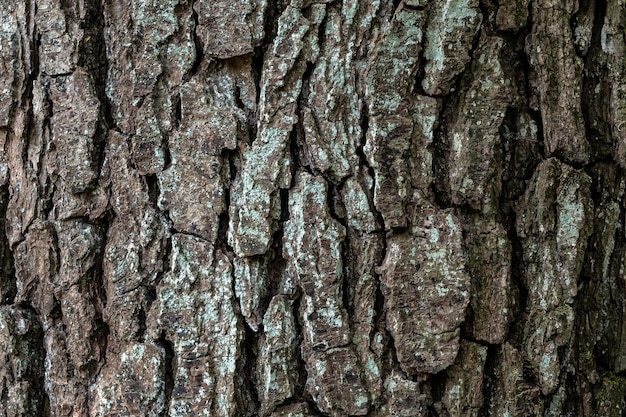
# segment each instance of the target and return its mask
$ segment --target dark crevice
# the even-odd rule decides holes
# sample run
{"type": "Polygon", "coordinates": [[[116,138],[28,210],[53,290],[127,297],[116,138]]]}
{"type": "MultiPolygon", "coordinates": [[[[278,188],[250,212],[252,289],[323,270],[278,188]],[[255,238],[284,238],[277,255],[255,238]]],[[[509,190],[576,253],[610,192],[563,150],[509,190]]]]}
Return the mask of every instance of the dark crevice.
{"type": "Polygon", "coordinates": [[[590,162],[577,161],[572,160],[572,158],[567,155],[567,151],[563,148],[559,148],[554,151],[550,157],[550,158],[554,158],[565,164],[566,164],[578,170],[584,169],[588,164],[593,162],[593,154],[590,162]]]}
{"type": "Polygon", "coordinates": [[[145,336],[147,329],[146,318],[146,314],[145,309],[141,308],[138,314],[138,330],[136,336],[138,342],[143,343],[145,338],[145,336]]]}
{"type": "MultiPolygon", "coordinates": [[[[189,236],[201,240],[205,242],[209,242],[206,235],[203,235],[190,230],[183,230],[176,228],[172,226],[170,229],[172,233],[173,234],[177,234],[189,236]]],[[[169,216],[169,211],[163,211],[161,212],[167,216],[169,216]]],[[[215,249],[216,251],[218,248],[216,244],[215,249]]],[[[222,243],[221,240],[220,243],[222,243]]]]}
{"type": "Polygon", "coordinates": [[[499,130],[502,159],[502,189],[499,204],[502,218],[506,219],[517,203],[518,199],[524,194],[528,183],[532,177],[537,166],[543,158],[540,152],[540,147],[542,143],[521,137],[520,131],[522,127],[518,125],[518,118],[522,113],[517,109],[509,106],[499,130]]]}
{"type": "MultiPolygon", "coordinates": [[[[238,351],[244,351],[237,358],[237,374],[236,378],[240,385],[234,394],[239,405],[239,415],[246,416],[256,416],[260,407],[260,402],[256,386],[256,366],[258,354],[257,339],[256,333],[248,324],[241,310],[241,301],[237,294],[235,277],[231,282],[231,289],[235,314],[238,318],[244,331],[243,339],[238,347],[238,351]]],[[[235,256],[233,250],[229,246],[225,249],[231,253],[230,257],[232,262],[235,256]]],[[[216,247],[224,246],[223,242],[220,244],[216,244],[216,247]]],[[[222,237],[222,232],[217,234],[222,237]]]]}
{"type": "Polygon", "coordinates": [[[157,204],[160,193],[158,178],[156,174],[145,175],[144,179],[147,189],[149,201],[150,201],[153,207],[157,207],[157,204]]]}
{"type": "MultiPolygon", "coordinates": [[[[316,175],[311,170],[309,166],[304,164],[301,157],[300,152],[303,146],[305,139],[304,129],[301,122],[294,126],[290,132],[288,141],[289,151],[291,158],[290,171],[291,169],[291,182],[288,188],[292,188],[295,184],[295,181],[298,167],[301,171],[305,171],[312,175],[316,175]]],[[[298,105],[296,113],[298,120],[303,120],[301,109],[302,107],[302,97],[308,83],[308,78],[303,78],[303,86],[300,98],[298,100],[298,105]]]]}
{"type": "Polygon", "coordinates": [[[45,417],[50,417],[52,416],[50,406],[50,398],[47,390],[43,389],[42,388],[39,392],[41,393],[43,403],[42,412],[42,416],[45,417]]]}
{"type": "Polygon", "coordinates": [[[100,349],[102,357],[97,361],[92,364],[93,368],[90,373],[93,377],[98,375],[106,363],[106,358],[110,332],[110,328],[104,317],[104,312],[108,303],[106,285],[106,278],[104,268],[104,249],[112,219],[108,214],[106,217],[97,222],[102,236],[102,250],[99,250],[92,269],[86,274],[91,277],[89,284],[93,287],[95,309],[96,317],[94,317],[94,337],[96,344],[100,349]]]}
{"type": "Polygon", "coordinates": [[[198,15],[195,9],[195,1],[192,1],[191,9],[192,11],[192,19],[194,23],[194,29],[192,32],[193,39],[195,47],[195,59],[193,63],[189,72],[183,76],[183,82],[187,82],[197,74],[199,73],[201,67],[204,60],[204,50],[200,41],[200,39],[197,33],[197,29],[199,25],[199,20],[198,15]]]}
{"type": "Polygon", "coordinates": [[[97,361],[93,360],[88,363],[88,371],[92,381],[95,381],[106,364],[107,360],[108,344],[110,332],[110,328],[103,318],[101,312],[98,317],[94,319],[95,329],[95,333],[94,335],[95,341],[94,345],[97,346],[101,353],[101,357],[97,361]]]}
{"type": "Polygon", "coordinates": [[[446,393],[446,383],[448,379],[447,373],[445,370],[431,376],[430,381],[431,392],[433,405],[438,408],[442,406],[441,401],[446,393]]]}
{"type": "Polygon", "coordinates": [[[170,150],[170,134],[168,133],[163,133],[162,136],[162,141],[161,146],[163,154],[163,170],[169,169],[172,163],[172,158],[170,150]]]}
{"type": "Polygon", "coordinates": [[[473,336],[467,332],[465,332],[465,325],[462,329],[461,339],[476,344],[486,347],[492,346],[490,343],[480,339],[478,339],[473,336]]]}
{"type": "MultiPolygon", "coordinates": [[[[145,289],[146,311],[149,312],[153,304],[157,299],[157,291],[156,286],[150,285],[145,287],[145,289]]],[[[164,255],[164,259],[168,259],[165,257],[164,255]]]]}
{"type": "Polygon", "coordinates": [[[615,146],[611,131],[611,123],[607,118],[611,113],[611,88],[609,70],[607,61],[608,55],[603,51],[601,38],[607,10],[606,0],[599,0],[595,2],[595,10],[592,33],[583,71],[581,108],[583,121],[585,126],[586,138],[590,141],[592,152],[592,160],[612,158],[615,146]]]}
{"type": "Polygon", "coordinates": [[[8,185],[0,186],[0,297],[0,305],[9,305],[14,303],[17,292],[15,271],[13,258],[13,254],[10,247],[5,230],[6,224],[6,213],[9,200],[9,189],[8,185]]]}
{"type": "MultiPolygon", "coordinates": [[[[317,34],[317,43],[320,49],[320,56],[322,56],[325,52],[324,48],[327,40],[326,33],[326,28],[330,13],[328,9],[334,5],[330,3],[327,4],[327,8],[323,18],[319,25],[317,29],[318,33],[317,34]]],[[[308,18],[310,16],[305,16],[308,18]]]]}
{"type": "MultiPolygon", "coordinates": [[[[39,78],[43,92],[43,101],[42,106],[43,118],[41,127],[42,151],[39,155],[39,159],[37,162],[37,169],[38,173],[42,172],[45,165],[46,153],[55,149],[56,145],[49,140],[52,138],[52,128],[51,123],[52,115],[54,110],[52,100],[50,97],[50,77],[44,76],[39,78]]],[[[56,179],[46,175],[44,184],[38,183],[38,188],[37,193],[39,197],[39,206],[41,218],[48,219],[52,217],[52,212],[54,208],[53,197],[56,190],[56,179]]],[[[30,115],[31,121],[30,126],[27,130],[27,137],[38,133],[35,124],[34,115],[30,115]]]]}
{"type": "MultiPolygon", "coordinates": [[[[176,94],[172,97],[173,109],[172,122],[173,130],[178,130],[181,124],[182,120],[182,107],[181,98],[180,94],[176,94]]],[[[169,156],[169,142],[168,145],[168,156],[166,157],[167,161],[166,166],[171,162],[171,156],[169,156]]]]}
{"type": "MultiPolygon", "coordinates": [[[[471,301],[466,308],[465,317],[463,322],[461,326],[461,339],[469,340],[474,341],[473,331],[475,320],[475,315],[473,307],[471,301]]],[[[465,231],[464,229],[463,236],[463,241],[468,242],[465,231]]],[[[470,275],[473,284],[474,279],[475,278],[470,275]]],[[[473,293],[471,297],[471,300],[473,300],[473,293]]],[[[474,287],[471,288],[474,290],[474,287]]]]}
{"type": "Polygon", "coordinates": [[[498,382],[502,376],[498,374],[497,368],[498,364],[498,354],[500,347],[495,345],[490,345],[487,350],[487,355],[483,369],[484,369],[482,387],[483,399],[483,403],[478,414],[479,417],[486,417],[491,415],[490,409],[495,402],[494,396],[497,391],[498,382]]]}
{"type": "MultiPolygon", "coordinates": [[[[95,170],[99,175],[102,171],[105,159],[105,152],[109,130],[109,126],[113,123],[111,114],[110,113],[110,104],[107,99],[100,96],[101,110],[101,116],[99,121],[98,121],[94,137],[94,150],[92,158],[95,162],[95,170]]],[[[97,186],[97,178],[91,186],[92,189],[97,186]]]]}
{"type": "MultiPolygon", "coordinates": [[[[364,107],[361,113],[361,117],[360,124],[362,133],[361,134],[361,140],[355,150],[356,155],[360,158],[360,167],[365,167],[369,177],[373,183],[372,187],[375,186],[376,177],[374,168],[370,166],[367,158],[364,152],[364,147],[366,143],[367,133],[369,129],[369,117],[366,101],[361,101],[364,103],[364,107]]],[[[374,188],[366,189],[366,192],[369,205],[376,219],[377,228],[384,231],[385,229],[385,223],[381,213],[376,208],[374,201],[374,188]]]]}
{"type": "Polygon", "coordinates": [[[46,176],[45,181],[39,193],[39,202],[40,206],[39,207],[42,219],[52,219],[53,217],[54,204],[53,197],[56,191],[56,184],[50,176],[46,176]]]}
{"type": "Polygon", "coordinates": [[[296,336],[296,340],[294,344],[295,360],[296,366],[299,372],[292,377],[295,382],[294,397],[298,399],[307,397],[306,389],[307,373],[307,366],[304,360],[302,351],[303,337],[304,332],[301,313],[302,293],[298,288],[298,292],[295,297],[293,304],[293,315],[295,318],[294,323],[296,336]]]}
{"type": "Polygon", "coordinates": [[[496,1],[492,0],[481,0],[479,3],[479,8],[483,17],[481,25],[481,29],[485,30],[485,33],[490,36],[496,34],[495,19],[497,12],[498,5],[496,1]]]}
{"type": "Polygon", "coordinates": [[[244,328],[244,338],[242,342],[245,351],[242,357],[240,357],[240,377],[242,381],[243,389],[240,393],[241,397],[239,401],[242,406],[241,412],[246,416],[250,416],[257,415],[260,406],[260,402],[256,386],[256,362],[258,354],[257,339],[257,335],[248,325],[245,320],[242,320],[244,328]]]}
{"type": "MultiPolygon", "coordinates": [[[[228,242],[228,232],[230,220],[229,211],[231,204],[231,190],[229,186],[225,186],[223,191],[224,193],[224,201],[225,209],[220,214],[218,218],[218,230],[215,245],[215,249],[220,250],[232,260],[235,258],[235,252],[228,242]]],[[[223,158],[228,164],[231,158],[225,154],[223,158]]]]}
{"type": "Polygon", "coordinates": [[[98,256],[93,265],[85,274],[77,284],[79,293],[84,294],[92,304],[94,309],[93,326],[91,334],[84,335],[89,339],[90,344],[96,348],[101,354],[92,356],[86,364],[79,369],[86,371],[93,382],[106,362],[106,356],[108,341],[110,330],[108,324],[104,321],[103,312],[106,305],[106,289],[105,291],[102,256],[98,256]]]}
{"type": "Polygon", "coordinates": [[[90,73],[91,85],[100,104],[100,113],[94,137],[94,149],[92,157],[97,167],[95,172],[101,172],[104,161],[105,148],[109,129],[115,126],[115,121],[112,114],[111,103],[106,93],[106,89],[109,64],[106,48],[106,41],[104,32],[105,24],[104,8],[102,0],[90,0],[85,2],[85,17],[81,22],[81,27],[84,31],[78,53],[78,65],[84,68],[90,73]]]}
{"type": "Polygon", "coordinates": [[[240,170],[241,164],[241,157],[238,151],[230,151],[223,153],[224,160],[226,160],[228,164],[228,175],[225,179],[226,185],[225,187],[229,190],[228,203],[225,207],[230,207],[230,192],[240,170]]]}
{"type": "MultiPolygon", "coordinates": [[[[269,46],[260,46],[255,48],[254,49],[252,60],[252,73],[256,90],[255,93],[256,113],[254,116],[255,120],[259,120],[259,110],[261,87],[262,76],[266,50],[269,46]]],[[[251,137],[250,144],[255,140],[256,134],[251,137]]],[[[256,132],[256,125],[255,127],[255,134],[256,132]]]]}
{"type": "Polygon", "coordinates": [[[360,159],[361,165],[367,167],[371,177],[374,178],[374,171],[368,164],[366,155],[364,153],[364,147],[366,143],[367,133],[369,129],[369,116],[366,108],[361,111],[361,118],[360,122],[361,132],[360,143],[358,143],[356,147],[355,152],[360,159]]]}
{"type": "Polygon", "coordinates": [[[409,374],[402,369],[401,369],[399,360],[397,356],[395,342],[394,338],[390,335],[387,339],[387,345],[381,363],[383,364],[381,372],[382,376],[391,374],[394,370],[397,372],[405,379],[413,382],[417,382],[418,378],[417,374],[409,374]]]}
{"type": "MultiPolygon", "coordinates": [[[[278,27],[278,19],[287,5],[281,0],[272,3],[272,7],[265,8],[265,15],[263,20],[264,42],[254,47],[252,62],[252,72],[256,89],[256,98],[255,103],[257,104],[256,111],[255,120],[259,119],[259,108],[261,88],[261,84],[265,59],[266,55],[272,44],[271,40],[276,38],[278,27]]],[[[256,133],[255,129],[251,131],[251,143],[255,140],[256,133]]]]}
{"type": "Polygon", "coordinates": [[[77,20],[76,13],[74,9],[74,3],[70,0],[59,0],[59,5],[64,15],[66,23],[65,31],[70,32],[70,29],[68,21],[77,20]]]}
{"type": "MultiPolygon", "coordinates": [[[[272,242],[270,252],[263,256],[270,256],[267,266],[268,276],[266,299],[261,303],[262,311],[264,311],[273,296],[278,294],[278,290],[287,266],[287,261],[283,255],[283,239],[285,222],[289,221],[289,207],[288,203],[289,189],[279,189],[280,205],[281,206],[280,217],[278,221],[279,227],[272,237],[272,242]]],[[[286,294],[290,296],[294,296],[294,294],[286,294]]]]}
{"type": "MultiPolygon", "coordinates": [[[[243,101],[242,96],[242,90],[239,84],[234,85],[234,92],[233,97],[235,105],[238,109],[245,111],[247,110],[247,107],[243,101]]],[[[253,126],[248,126],[251,127],[253,126]]]]}
{"type": "Polygon", "coordinates": [[[349,235],[347,235],[341,245],[340,249],[341,253],[342,279],[339,285],[341,285],[342,303],[347,313],[349,324],[349,328],[354,330],[354,320],[355,316],[354,311],[354,305],[353,301],[354,297],[354,289],[356,285],[356,281],[360,277],[354,277],[349,265],[350,255],[350,240],[349,235]]]}
{"type": "Polygon", "coordinates": [[[407,10],[416,11],[423,11],[427,9],[428,7],[429,6],[417,5],[410,5],[405,3],[403,7],[403,9],[407,10]]]}
{"type": "Polygon", "coordinates": [[[327,414],[322,412],[315,401],[311,398],[307,397],[308,398],[304,398],[304,402],[309,406],[310,412],[313,416],[320,417],[325,417],[329,415],[327,414]]]}
{"type": "MultiPolygon", "coordinates": [[[[80,22],[80,26],[83,30],[83,34],[78,51],[78,66],[83,67],[94,73],[94,78],[101,79],[106,79],[106,71],[108,66],[106,52],[106,47],[104,31],[105,23],[103,5],[101,0],[88,0],[84,2],[84,9],[85,17],[80,22]]],[[[96,86],[96,88],[100,88],[104,89],[104,86],[96,86]]]]}
{"type": "Polygon", "coordinates": [[[583,407],[584,390],[580,381],[583,377],[582,375],[568,372],[563,382],[563,387],[565,388],[566,398],[563,402],[563,416],[574,416],[585,415],[582,411],[583,407]]]}
{"type": "Polygon", "coordinates": [[[169,341],[162,334],[161,338],[156,341],[157,344],[164,349],[164,356],[163,375],[165,384],[164,391],[164,405],[165,403],[164,411],[161,415],[161,417],[169,417],[169,411],[172,399],[172,395],[175,381],[174,377],[177,369],[177,362],[173,343],[169,341]]]}
{"type": "MultiPolygon", "coordinates": [[[[266,311],[272,298],[279,293],[279,288],[287,267],[287,262],[284,258],[282,252],[282,226],[279,232],[275,235],[275,239],[271,250],[273,255],[267,264],[268,278],[266,295],[259,305],[260,311],[266,311]]],[[[293,298],[293,294],[282,294],[293,298]]],[[[262,323],[259,327],[262,328],[262,323]]]]}
{"type": "Polygon", "coordinates": [[[507,340],[514,343],[515,347],[521,345],[524,331],[523,327],[524,323],[523,317],[526,311],[528,299],[528,290],[524,279],[525,269],[523,258],[523,251],[521,239],[517,236],[516,221],[516,217],[515,213],[511,213],[507,227],[507,237],[511,245],[512,250],[511,255],[511,271],[510,275],[511,279],[510,314],[510,320],[511,326],[507,340]]]}
{"type": "MultiPolygon", "coordinates": [[[[608,7],[608,0],[584,0],[581,2],[585,5],[585,9],[589,8],[593,8],[593,23],[591,40],[590,45],[590,49],[594,47],[599,48],[597,49],[602,50],[601,41],[603,28],[606,20],[606,16],[608,7]]],[[[587,61],[586,64],[590,64],[587,61]]]]}
{"type": "Polygon", "coordinates": [[[425,61],[426,63],[425,52],[425,36],[422,40],[422,46],[419,51],[419,56],[417,62],[417,70],[415,71],[415,75],[413,84],[412,89],[412,93],[421,96],[429,96],[424,89],[422,83],[426,75],[425,68],[426,68],[425,61]]]}
{"type": "Polygon", "coordinates": [[[340,214],[346,210],[343,207],[343,203],[337,187],[328,179],[324,177],[326,183],[327,193],[326,198],[328,209],[329,214],[332,219],[336,221],[340,224],[347,230],[349,226],[344,216],[340,214]],[[341,205],[338,208],[337,205],[341,205]],[[336,210],[339,209],[339,212],[336,210]]]}
{"type": "MultiPolygon", "coordinates": [[[[258,51],[261,52],[261,58],[265,52],[265,48],[270,47],[272,40],[276,39],[278,30],[278,21],[283,12],[289,4],[288,0],[278,0],[273,2],[272,3],[272,7],[267,7],[265,10],[265,14],[263,22],[264,28],[264,36],[265,44],[257,47],[263,49],[258,51]]],[[[255,55],[257,55],[257,49],[255,47],[255,55]]],[[[262,65],[258,67],[255,68],[262,68],[262,65]]],[[[261,64],[264,61],[261,59],[261,64]]]]}
{"type": "Polygon", "coordinates": [[[62,319],[62,313],[61,304],[59,300],[55,297],[54,296],[52,303],[52,307],[49,312],[45,318],[47,320],[51,322],[54,322],[62,319]]]}
{"type": "Polygon", "coordinates": [[[431,184],[431,192],[434,198],[434,203],[440,208],[448,208],[452,205],[448,190],[446,158],[449,151],[449,146],[447,136],[446,126],[450,125],[450,121],[458,106],[458,97],[453,94],[451,99],[447,98],[443,100],[443,105],[438,118],[439,122],[437,127],[433,132],[433,140],[431,145],[432,155],[432,162],[433,180],[431,184]]]}
{"type": "MultiPolygon", "coordinates": [[[[384,327],[385,311],[385,301],[383,293],[381,286],[383,285],[380,279],[379,274],[375,273],[373,275],[375,279],[376,287],[375,293],[374,312],[373,321],[374,325],[372,330],[372,334],[370,334],[370,339],[371,339],[376,329],[377,329],[383,332],[385,331],[384,327]]],[[[383,242],[383,251],[381,255],[381,259],[384,259],[385,254],[387,246],[385,240],[386,240],[382,234],[383,242]]]]}
{"type": "MultiPolygon", "coordinates": [[[[396,14],[401,3],[405,3],[404,2],[403,0],[393,0],[393,11],[392,15],[394,15],[396,14]]],[[[407,5],[403,6],[406,7],[406,6],[407,5]]]]}

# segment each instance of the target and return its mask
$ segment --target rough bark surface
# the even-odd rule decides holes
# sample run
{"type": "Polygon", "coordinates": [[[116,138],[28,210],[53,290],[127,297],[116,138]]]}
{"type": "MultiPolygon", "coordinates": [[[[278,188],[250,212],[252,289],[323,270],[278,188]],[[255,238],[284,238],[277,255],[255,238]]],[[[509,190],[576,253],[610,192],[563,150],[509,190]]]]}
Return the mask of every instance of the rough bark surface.
{"type": "Polygon", "coordinates": [[[24,0],[0,4],[0,323],[0,416],[255,416],[266,417],[429,416],[626,416],[626,2],[622,0],[280,0],[24,0]]]}

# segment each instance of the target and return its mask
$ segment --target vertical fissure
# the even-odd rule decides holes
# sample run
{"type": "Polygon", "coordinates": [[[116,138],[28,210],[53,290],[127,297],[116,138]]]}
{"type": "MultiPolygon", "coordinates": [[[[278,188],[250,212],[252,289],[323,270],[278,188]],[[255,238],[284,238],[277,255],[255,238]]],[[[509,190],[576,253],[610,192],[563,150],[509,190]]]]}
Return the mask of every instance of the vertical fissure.
{"type": "Polygon", "coordinates": [[[169,417],[175,381],[175,376],[177,368],[176,356],[173,343],[169,341],[163,335],[156,342],[164,351],[165,355],[163,368],[164,384],[164,403],[165,405],[161,417],[169,417]]]}
{"type": "Polygon", "coordinates": [[[9,199],[9,188],[7,184],[0,187],[0,298],[0,305],[11,305],[15,303],[15,298],[17,294],[16,279],[13,256],[5,231],[6,223],[6,216],[9,199]]]}
{"type": "Polygon", "coordinates": [[[199,24],[199,17],[195,7],[196,0],[191,0],[191,6],[193,26],[192,36],[195,48],[195,59],[188,73],[183,76],[183,82],[187,82],[197,74],[199,73],[201,67],[204,60],[204,50],[197,31],[199,24]]]}
{"type": "Polygon", "coordinates": [[[109,64],[104,31],[105,25],[104,6],[102,0],[90,0],[85,2],[85,18],[81,23],[84,33],[79,50],[78,65],[86,69],[90,74],[92,87],[100,104],[100,113],[94,138],[95,145],[93,158],[96,164],[98,174],[103,169],[105,149],[109,130],[117,127],[112,112],[112,105],[106,92],[109,64]]]}
{"type": "Polygon", "coordinates": [[[293,300],[294,300],[292,308],[294,313],[295,321],[294,319],[295,332],[297,336],[295,343],[295,361],[297,364],[298,374],[293,378],[296,380],[293,398],[297,399],[301,399],[305,401],[310,398],[306,391],[306,384],[308,377],[308,368],[303,356],[303,330],[304,326],[301,315],[302,291],[298,288],[293,300]]]}
{"type": "Polygon", "coordinates": [[[497,373],[498,360],[497,362],[498,352],[501,347],[494,345],[489,345],[487,351],[487,355],[484,366],[484,370],[482,386],[483,400],[482,406],[478,412],[478,417],[487,417],[492,415],[491,411],[494,401],[494,397],[496,394],[496,387],[499,376],[497,373]]]}
{"type": "Polygon", "coordinates": [[[507,340],[517,347],[522,346],[522,337],[524,329],[524,315],[527,309],[528,297],[528,289],[524,277],[524,273],[523,251],[521,239],[518,237],[516,225],[516,214],[512,212],[506,229],[508,239],[511,243],[511,271],[510,275],[511,283],[511,296],[509,305],[511,310],[510,319],[511,326],[507,340]]]}
{"type": "Polygon", "coordinates": [[[242,318],[244,329],[244,337],[242,343],[244,350],[240,363],[241,369],[241,373],[239,377],[242,381],[241,384],[243,389],[239,401],[242,407],[241,412],[245,412],[245,416],[251,416],[256,414],[260,408],[260,404],[259,397],[256,386],[256,365],[258,354],[256,340],[256,334],[242,318]]]}

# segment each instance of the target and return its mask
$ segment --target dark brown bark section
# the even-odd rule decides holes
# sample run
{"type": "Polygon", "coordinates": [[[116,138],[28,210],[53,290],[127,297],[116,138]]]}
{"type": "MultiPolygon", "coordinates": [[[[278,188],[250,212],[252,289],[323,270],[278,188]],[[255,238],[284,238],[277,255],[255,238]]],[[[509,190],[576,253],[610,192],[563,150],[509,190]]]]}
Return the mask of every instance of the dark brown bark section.
{"type": "Polygon", "coordinates": [[[0,416],[370,416],[620,416],[626,413],[626,200],[625,3],[621,0],[586,1],[528,0],[279,1],[137,0],[27,0],[0,5],[0,224],[5,232],[0,239],[0,416]]]}

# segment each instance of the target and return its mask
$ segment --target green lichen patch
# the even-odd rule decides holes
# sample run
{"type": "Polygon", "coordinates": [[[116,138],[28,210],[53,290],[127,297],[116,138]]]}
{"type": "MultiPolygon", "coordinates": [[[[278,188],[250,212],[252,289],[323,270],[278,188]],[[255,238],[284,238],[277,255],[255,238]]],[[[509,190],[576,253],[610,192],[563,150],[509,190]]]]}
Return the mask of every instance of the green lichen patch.
{"type": "Polygon", "coordinates": [[[462,231],[458,220],[450,211],[422,208],[417,211],[411,232],[388,236],[386,255],[380,269],[382,289],[385,300],[386,326],[393,338],[399,363],[403,370],[409,374],[424,373],[436,373],[450,366],[455,360],[459,346],[460,326],[465,316],[465,310],[469,302],[470,279],[465,270],[466,257],[462,245],[462,231]]]}
{"type": "Polygon", "coordinates": [[[425,31],[425,45],[424,49],[425,67],[425,74],[422,82],[422,86],[425,92],[430,95],[445,95],[449,93],[457,76],[462,72],[471,58],[469,54],[474,38],[479,31],[482,18],[478,0],[444,0],[434,4],[429,16],[429,22],[425,31]]]}
{"type": "Polygon", "coordinates": [[[276,224],[277,214],[275,208],[278,188],[287,188],[290,182],[289,161],[289,140],[292,127],[297,121],[296,113],[297,101],[302,87],[302,78],[308,62],[315,61],[318,51],[316,31],[325,13],[324,5],[314,5],[311,19],[305,18],[298,7],[289,6],[280,17],[278,23],[278,33],[265,62],[261,83],[258,138],[244,153],[241,175],[238,179],[230,212],[229,241],[238,255],[249,256],[263,254],[268,250],[276,224]]]}
{"type": "Polygon", "coordinates": [[[257,383],[260,388],[258,391],[261,404],[261,414],[266,415],[295,394],[298,377],[297,364],[297,337],[296,320],[293,313],[293,302],[286,297],[278,295],[272,298],[263,319],[263,331],[259,345],[259,354],[257,362],[257,383]]]}
{"type": "Polygon", "coordinates": [[[529,291],[528,320],[525,327],[526,355],[538,377],[542,391],[546,394],[554,392],[558,386],[561,367],[558,348],[570,344],[574,319],[573,302],[578,290],[578,283],[588,239],[591,233],[593,207],[590,190],[591,180],[586,174],[554,159],[550,159],[541,163],[532,178],[528,190],[521,200],[517,220],[517,230],[522,242],[525,271],[524,278],[529,291]]]}

